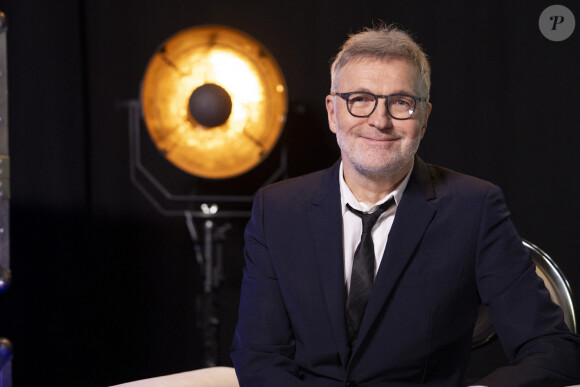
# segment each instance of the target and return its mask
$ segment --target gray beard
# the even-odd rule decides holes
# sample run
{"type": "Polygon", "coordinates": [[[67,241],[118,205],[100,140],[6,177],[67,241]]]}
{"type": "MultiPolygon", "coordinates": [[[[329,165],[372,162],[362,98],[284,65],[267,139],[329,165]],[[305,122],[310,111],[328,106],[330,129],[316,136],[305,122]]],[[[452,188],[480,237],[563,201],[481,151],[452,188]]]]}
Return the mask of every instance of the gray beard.
{"type": "Polygon", "coordinates": [[[337,134],[337,142],[344,158],[346,156],[357,172],[366,177],[373,179],[378,179],[393,176],[401,171],[402,168],[409,164],[414,157],[420,145],[420,137],[414,140],[410,147],[398,151],[391,155],[389,162],[384,164],[380,163],[372,162],[371,158],[366,157],[360,154],[360,151],[356,151],[349,147],[348,141],[345,140],[344,136],[337,134]]]}

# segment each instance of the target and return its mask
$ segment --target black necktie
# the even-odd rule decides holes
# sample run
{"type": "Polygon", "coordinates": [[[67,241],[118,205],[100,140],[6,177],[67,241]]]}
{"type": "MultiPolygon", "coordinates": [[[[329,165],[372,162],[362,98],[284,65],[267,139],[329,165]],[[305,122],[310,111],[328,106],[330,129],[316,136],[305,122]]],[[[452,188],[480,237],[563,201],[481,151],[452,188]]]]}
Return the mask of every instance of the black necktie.
{"type": "Polygon", "coordinates": [[[382,213],[388,209],[394,202],[393,197],[379,206],[373,213],[365,213],[352,208],[348,203],[347,208],[353,213],[360,217],[362,221],[363,228],[360,242],[355,251],[353,261],[350,288],[347,299],[345,312],[349,343],[352,346],[357,336],[374,281],[375,265],[374,245],[371,232],[376,222],[382,213]]]}

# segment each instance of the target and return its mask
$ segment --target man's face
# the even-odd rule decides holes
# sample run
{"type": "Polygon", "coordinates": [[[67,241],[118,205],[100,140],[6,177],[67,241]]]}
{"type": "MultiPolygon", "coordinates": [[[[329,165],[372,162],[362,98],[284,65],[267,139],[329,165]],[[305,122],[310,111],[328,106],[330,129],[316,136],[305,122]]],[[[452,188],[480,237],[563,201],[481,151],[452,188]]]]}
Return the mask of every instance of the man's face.
{"type": "MultiPolygon", "coordinates": [[[[345,173],[356,173],[368,177],[403,177],[410,169],[414,155],[424,134],[431,108],[430,104],[418,102],[414,116],[407,120],[397,120],[388,115],[384,98],[379,99],[376,110],[367,118],[356,118],[348,112],[345,100],[338,96],[326,96],[326,103],[330,130],[336,134],[342,157],[345,173]]],[[[418,73],[415,67],[403,60],[395,58],[382,59],[368,58],[360,58],[347,63],[342,69],[336,81],[337,92],[367,91],[379,95],[402,93],[416,96],[418,73]]]]}

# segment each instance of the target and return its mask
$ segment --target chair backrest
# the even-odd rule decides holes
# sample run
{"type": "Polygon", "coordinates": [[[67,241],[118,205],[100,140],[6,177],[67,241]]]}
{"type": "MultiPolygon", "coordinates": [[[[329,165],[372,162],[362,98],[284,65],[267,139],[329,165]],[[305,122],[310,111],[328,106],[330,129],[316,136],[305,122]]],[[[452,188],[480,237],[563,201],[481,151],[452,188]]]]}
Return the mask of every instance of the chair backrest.
{"type": "MultiPolygon", "coordinates": [[[[549,255],[535,245],[523,239],[522,243],[527,248],[530,253],[530,257],[536,266],[536,272],[540,278],[542,278],[553,302],[560,306],[564,315],[564,320],[571,332],[577,333],[577,324],[575,306],[570,286],[564,274],[549,255]]],[[[474,330],[472,342],[472,348],[478,348],[492,341],[496,336],[495,330],[491,321],[484,307],[481,305],[474,330]]]]}

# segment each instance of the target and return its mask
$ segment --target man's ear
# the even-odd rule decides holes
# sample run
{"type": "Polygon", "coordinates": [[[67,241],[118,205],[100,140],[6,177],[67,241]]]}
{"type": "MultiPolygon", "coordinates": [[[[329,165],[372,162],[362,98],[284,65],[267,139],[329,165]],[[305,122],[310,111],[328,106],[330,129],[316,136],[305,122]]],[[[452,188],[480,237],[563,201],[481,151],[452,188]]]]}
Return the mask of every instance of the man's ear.
{"type": "Polygon", "coordinates": [[[330,95],[327,95],[325,100],[328,117],[329,126],[330,130],[334,133],[336,133],[336,125],[335,114],[334,101],[334,97],[330,95]]]}

